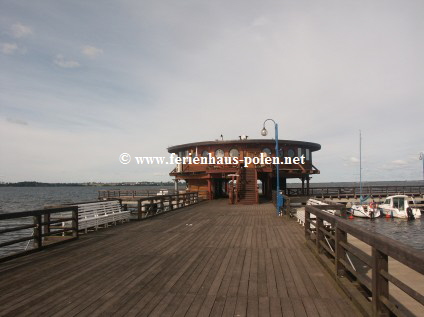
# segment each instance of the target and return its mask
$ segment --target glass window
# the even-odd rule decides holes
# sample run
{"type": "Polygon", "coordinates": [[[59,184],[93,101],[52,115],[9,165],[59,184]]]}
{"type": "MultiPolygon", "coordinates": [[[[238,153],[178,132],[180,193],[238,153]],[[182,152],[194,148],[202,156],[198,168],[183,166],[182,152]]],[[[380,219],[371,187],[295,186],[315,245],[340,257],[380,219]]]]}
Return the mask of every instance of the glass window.
{"type": "Polygon", "coordinates": [[[237,157],[239,156],[239,152],[238,149],[233,148],[233,149],[230,150],[229,153],[231,157],[237,157]]]}
{"type": "Polygon", "coordinates": [[[298,157],[301,157],[302,155],[303,149],[302,148],[298,148],[298,157]]]}
{"type": "Polygon", "coordinates": [[[270,157],[272,153],[270,148],[264,148],[263,147],[262,152],[266,154],[267,157],[270,157]]]}
{"type": "Polygon", "coordinates": [[[223,150],[221,149],[217,149],[215,152],[215,156],[218,157],[224,157],[225,154],[223,150]]]}
{"type": "Polygon", "coordinates": [[[393,206],[394,208],[398,208],[400,210],[404,210],[404,198],[402,197],[396,197],[394,198],[393,199],[393,206]]]}
{"type": "Polygon", "coordinates": [[[209,152],[206,150],[205,149],[202,153],[202,157],[208,157],[209,152]]]}
{"type": "Polygon", "coordinates": [[[295,154],[293,149],[289,149],[288,152],[288,156],[292,158],[293,158],[295,154]]]}
{"type": "Polygon", "coordinates": [[[278,154],[280,159],[282,159],[284,156],[284,152],[283,148],[280,148],[279,150],[279,154],[278,154]]]}
{"type": "Polygon", "coordinates": [[[308,160],[309,162],[310,158],[310,149],[306,149],[306,160],[308,160]]]}

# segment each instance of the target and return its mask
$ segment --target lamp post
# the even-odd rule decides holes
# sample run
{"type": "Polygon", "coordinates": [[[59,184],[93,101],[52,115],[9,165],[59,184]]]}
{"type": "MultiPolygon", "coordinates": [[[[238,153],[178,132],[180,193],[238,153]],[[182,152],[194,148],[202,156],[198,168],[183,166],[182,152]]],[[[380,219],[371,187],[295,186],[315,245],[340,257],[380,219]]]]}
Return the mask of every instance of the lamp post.
{"type": "MultiPolygon", "coordinates": [[[[276,185],[276,208],[277,216],[281,215],[280,214],[280,210],[283,205],[283,198],[281,194],[280,193],[280,184],[279,171],[279,167],[277,164],[276,169],[276,176],[277,180],[276,185]]],[[[266,119],[263,124],[263,128],[261,131],[261,135],[265,137],[268,133],[268,132],[265,127],[265,123],[268,121],[272,121],[274,123],[275,129],[275,143],[276,141],[275,148],[275,155],[277,156],[279,155],[278,142],[278,124],[272,119],[266,119]]]]}
{"type": "Polygon", "coordinates": [[[419,159],[423,161],[423,182],[424,180],[424,152],[420,152],[420,154],[419,159]]]}

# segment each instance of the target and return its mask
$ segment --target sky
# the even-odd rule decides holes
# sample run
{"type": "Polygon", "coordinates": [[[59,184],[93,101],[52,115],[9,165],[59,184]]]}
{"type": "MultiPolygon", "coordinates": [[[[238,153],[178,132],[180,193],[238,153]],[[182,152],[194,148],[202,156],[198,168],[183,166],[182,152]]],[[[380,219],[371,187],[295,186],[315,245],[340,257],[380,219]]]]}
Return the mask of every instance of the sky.
{"type": "Polygon", "coordinates": [[[133,156],[168,156],[167,148],[172,145],[218,139],[222,134],[227,141],[244,134],[252,138],[261,138],[260,132],[264,119],[271,118],[278,122],[280,139],[307,141],[321,144],[322,149],[313,155],[314,164],[322,173],[312,177],[312,182],[359,181],[359,130],[362,131],[362,174],[365,181],[423,179],[423,162],[419,160],[419,153],[424,150],[424,40],[424,2],[420,0],[271,1],[267,0],[222,1],[126,0],[122,1],[0,0],[0,182],[34,181],[63,182],[169,181],[170,165],[119,164],[119,155],[126,152],[133,156]]]}

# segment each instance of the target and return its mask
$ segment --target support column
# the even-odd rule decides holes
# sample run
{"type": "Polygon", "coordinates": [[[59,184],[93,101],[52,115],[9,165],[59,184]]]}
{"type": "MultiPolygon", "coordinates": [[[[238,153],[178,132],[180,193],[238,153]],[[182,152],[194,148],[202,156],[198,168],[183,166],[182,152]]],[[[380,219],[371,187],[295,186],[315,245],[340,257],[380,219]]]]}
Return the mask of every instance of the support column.
{"type": "Polygon", "coordinates": [[[211,185],[212,181],[211,179],[207,179],[208,185],[208,199],[211,200],[213,199],[212,191],[212,187],[211,185]]]}
{"type": "Polygon", "coordinates": [[[310,191],[310,185],[309,187],[310,183],[310,178],[308,174],[307,181],[307,194],[309,197],[310,191]]]}
{"type": "Polygon", "coordinates": [[[179,179],[175,178],[174,183],[174,188],[176,195],[178,192],[178,180],[179,179]]]}
{"type": "Polygon", "coordinates": [[[272,186],[271,182],[272,180],[272,176],[273,175],[269,174],[267,176],[267,182],[266,180],[267,186],[266,184],[267,193],[267,197],[268,199],[272,199],[272,186]]]}

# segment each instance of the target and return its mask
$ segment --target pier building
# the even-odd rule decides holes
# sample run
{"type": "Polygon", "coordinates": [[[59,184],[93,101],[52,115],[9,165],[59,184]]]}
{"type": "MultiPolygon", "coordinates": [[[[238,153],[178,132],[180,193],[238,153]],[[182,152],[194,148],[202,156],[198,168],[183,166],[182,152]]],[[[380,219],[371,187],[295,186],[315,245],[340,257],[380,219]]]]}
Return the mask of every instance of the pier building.
{"type": "Polygon", "coordinates": [[[169,147],[168,152],[180,158],[176,167],[169,174],[174,177],[176,181],[183,180],[187,183],[187,191],[197,191],[202,198],[209,199],[228,197],[231,203],[252,204],[258,203],[260,193],[268,199],[272,199],[272,192],[275,188],[276,178],[276,165],[279,169],[281,189],[285,190],[287,186],[287,179],[297,178],[301,180],[303,194],[308,194],[311,175],[321,173],[314,165],[312,159],[312,153],[321,149],[321,145],[315,143],[290,140],[278,140],[278,154],[275,149],[275,140],[269,139],[250,139],[246,137],[239,140],[226,140],[208,141],[184,144],[169,147]],[[273,164],[278,156],[280,165],[273,164]]]}

